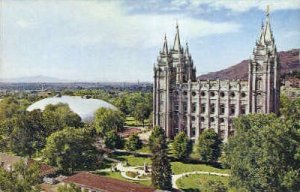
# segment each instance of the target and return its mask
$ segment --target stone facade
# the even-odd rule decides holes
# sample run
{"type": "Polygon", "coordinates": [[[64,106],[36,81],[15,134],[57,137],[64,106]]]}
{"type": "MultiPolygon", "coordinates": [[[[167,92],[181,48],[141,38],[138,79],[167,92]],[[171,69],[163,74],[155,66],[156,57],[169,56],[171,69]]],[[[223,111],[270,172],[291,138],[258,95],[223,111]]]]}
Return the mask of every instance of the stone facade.
{"type": "Polygon", "coordinates": [[[278,113],[279,108],[280,82],[279,76],[280,66],[273,36],[270,24],[269,14],[267,11],[265,22],[262,26],[260,35],[258,39],[249,63],[248,81],[236,80],[208,80],[204,81],[196,79],[196,71],[187,43],[185,48],[181,47],[178,24],[176,27],[176,34],[173,47],[168,49],[167,39],[165,35],[163,47],[159,54],[154,69],[153,104],[154,115],[153,118],[154,125],[157,125],[165,129],[167,137],[172,138],[181,131],[185,131],[190,138],[197,139],[204,129],[211,128],[215,130],[224,141],[227,141],[228,137],[234,134],[234,130],[232,127],[232,119],[238,116],[251,113],[278,113]]]}

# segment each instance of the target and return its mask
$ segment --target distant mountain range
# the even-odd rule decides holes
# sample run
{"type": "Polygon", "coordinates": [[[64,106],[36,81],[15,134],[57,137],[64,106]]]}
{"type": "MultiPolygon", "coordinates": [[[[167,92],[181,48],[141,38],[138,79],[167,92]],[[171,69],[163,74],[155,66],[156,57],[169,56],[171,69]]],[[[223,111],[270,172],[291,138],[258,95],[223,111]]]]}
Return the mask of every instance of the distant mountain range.
{"type": "Polygon", "coordinates": [[[8,79],[0,79],[0,82],[11,83],[46,83],[63,82],[70,82],[72,81],[64,80],[52,77],[39,75],[40,76],[34,76],[24,77],[8,79]]]}
{"type": "MultiPolygon", "coordinates": [[[[214,72],[202,75],[198,77],[201,80],[208,80],[206,79],[214,80],[218,79],[223,80],[235,80],[233,79],[247,80],[248,78],[248,64],[249,60],[244,60],[239,63],[228,68],[214,72]]],[[[299,49],[291,49],[293,50],[283,51],[279,52],[279,57],[281,65],[281,74],[282,74],[293,71],[300,70],[300,63],[299,59],[300,59],[299,53],[299,49]]]]}

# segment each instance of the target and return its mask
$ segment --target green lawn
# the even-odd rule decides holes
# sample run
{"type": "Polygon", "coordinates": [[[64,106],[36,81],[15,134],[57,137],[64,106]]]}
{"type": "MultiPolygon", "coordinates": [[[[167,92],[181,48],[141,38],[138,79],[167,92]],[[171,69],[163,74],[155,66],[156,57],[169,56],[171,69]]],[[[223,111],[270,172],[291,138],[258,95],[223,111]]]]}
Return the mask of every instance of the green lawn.
{"type": "MultiPolygon", "coordinates": [[[[228,187],[229,178],[227,177],[218,176],[208,175],[200,175],[194,174],[196,175],[191,175],[180,178],[182,179],[177,180],[177,183],[176,183],[179,188],[187,192],[194,192],[204,190],[204,188],[203,188],[208,181],[213,180],[215,181],[218,180],[225,184],[224,185],[228,187]]],[[[230,188],[229,187],[229,192],[236,192],[238,191],[230,188]]]]}
{"type": "Polygon", "coordinates": [[[142,148],[138,150],[137,151],[137,152],[144,153],[151,153],[150,148],[149,150],[149,146],[144,144],[142,148]]]}
{"type": "Polygon", "coordinates": [[[178,174],[186,172],[200,171],[213,172],[224,173],[228,173],[229,171],[228,169],[224,169],[216,168],[212,166],[203,164],[191,164],[179,162],[171,162],[172,168],[172,170],[174,174],[178,174]]]}
{"type": "MultiPolygon", "coordinates": [[[[138,127],[143,126],[142,122],[140,122],[134,119],[136,118],[127,116],[125,121],[125,125],[128,126],[138,127]]],[[[149,126],[149,120],[147,119],[146,118],[144,126],[146,127],[149,126]]]]}
{"type": "Polygon", "coordinates": [[[145,164],[143,163],[151,164],[151,160],[150,158],[140,157],[136,157],[133,155],[117,155],[119,156],[114,156],[111,158],[115,158],[123,162],[125,162],[125,160],[128,164],[128,166],[142,166],[145,164]]]}

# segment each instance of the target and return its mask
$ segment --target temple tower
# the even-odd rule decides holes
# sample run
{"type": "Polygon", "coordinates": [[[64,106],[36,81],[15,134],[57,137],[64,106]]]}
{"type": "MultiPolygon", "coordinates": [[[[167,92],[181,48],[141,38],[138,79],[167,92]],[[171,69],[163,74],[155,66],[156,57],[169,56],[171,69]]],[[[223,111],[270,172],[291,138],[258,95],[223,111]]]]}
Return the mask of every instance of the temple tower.
{"type": "Polygon", "coordinates": [[[279,60],[273,34],[271,29],[269,9],[267,8],[266,14],[266,18],[264,24],[262,24],[260,36],[256,42],[256,45],[253,51],[253,54],[249,62],[249,75],[248,79],[249,87],[249,113],[278,113],[279,108],[280,86],[280,67],[279,60]]]}

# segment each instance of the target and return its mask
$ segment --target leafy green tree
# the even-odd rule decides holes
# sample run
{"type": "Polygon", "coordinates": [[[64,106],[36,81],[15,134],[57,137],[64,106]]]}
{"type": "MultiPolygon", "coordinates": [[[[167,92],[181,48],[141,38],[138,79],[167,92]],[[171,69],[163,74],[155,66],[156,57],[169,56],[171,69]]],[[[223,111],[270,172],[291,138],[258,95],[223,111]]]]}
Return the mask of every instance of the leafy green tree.
{"type": "Polygon", "coordinates": [[[250,114],[250,115],[239,117],[234,122],[234,127],[237,133],[235,137],[230,138],[228,143],[225,148],[226,159],[227,163],[231,168],[230,184],[239,189],[247,191],[271,191],[276,192],[285,191],[287,192],[300,191],[300,181],[299,177],[300,173],[300,135],[299,120],[287,121],[283,118],[277,117],[273,114],[266,115],[260,114],[250,114]]]}
{"type": "Polygon", "coordinates": [[[116,131],[114,130],[110,130],[112,131],[109,131],[106,135],[104,139],[105,146],[110,149],[114,149],[116,148],[120,149],[123,148],[124,144],[124,139],[118,135],[116,131]]]}
{"type": "Polygon", "coordinates": [[[19,115],[16,119],[13,124],[13,130],[9,136],[9,144],[11,151],[12,151],[19,155],[23,156],[27,156],[27,154],[30,158],[36,151],[40,150],[44,147],[45,143],[45,139],[46,135],[45,130],[42,124],[42,114],[40,110],[34,110],[34,111],[19,115]]]}
{"type": "Polygon", "coordinates": [[[28,165],[23,162],[22,160],[15,165],[14,166],[13,171],[7,171],[2,168],[0,168],[0,191],[15,192],[30,192],[41,191],[38,189],[40,189],[38,185],[40,181],[39,174],[39,165],[36,163],[28,165]]]}
{"type": "Polygon", "coordinates": [[[152,163],[152,171],[151,178],[152,184],[155,188],[164,190],[168,190],[172,189],[172,172],[170,163],[167,154],[167,149],[168,151],[164,130],[159,127],[155,127],[150,137],[151,139],[151,147],[150,147],[153,154],[152,159],[151,157],[152,163]]]}
{"type": "Polygon", "coordinates": [[[115,131],[119,131],[123,130],[124,123],[125,119],[125,117],[123,113],[117,110],[104,108],[101,108],[96,111],[94,125],[98,134],[102,137],[104,137],[108,132],[112,130],[115,131]]]}
{"type": "Polygon", "coordinates": [[[175,136],[173,144],[173,149],[175,157],[182,160],[187,159],[192,151],[192,143],[190,139],[187,136],[185,132],[181,132],[175,136]]]}
{"type": "Polygon", "coordinates": [[[216,162],[221,155],[221,145],[222,143],[218,136],[218,134],[212,129],[207,129],[201,134],[200,135],[198,141],[198,149],[199,155],[201,160],[207,162],[216,162]]]}
{"type": "Polygon", "coordinates": [[[300,98],[299,98],[292,100],[287,97],[283,95],[282,95],[280,99],[280,106],[281,104],[280,112],[283,118],[287,121],[298,121],[300,118],[300,98]]]}
{"type": "Polygon", "coordinates": [[[203,187],[205,189],[200,191],[203,192],[201,191],[205,192],[227,192],[228,190],[228,189],[224,184],[223,182],[216,180],[217,181],[211,180],[207,182],[206,182],[203,187]]]}
{"type": "Polygon", "coordinates": [[[142,146],[142,142],[137,134],[132,134],[128,139],[126,142],[125,148],[129,151],[135,151],[141,148],[142,146]]]}
{"type": "Polygon", "coordinates": [[[11,118],[16,115],[22,113],[20,103],[15,99],[11,97],[7,97],[9,98],[4,98],[0,103],[0,121],[7,120],[5,119],[11,118]]]}
{"type": "Polygon", "coordinates": [[[93,146],[95,139],[91,136],[90,131],[83,128],[77,129],[67,127],[64,129],[51,134],[47,139],[46,146],[43,151],[45,159],[50,165],[56,166],[62,170],[67,173],[72,173],[74,169],[89,169],[96,165],[100,163],[100,154],[95,150],[97,149],[93,146]]]}
{"type": "Polygon", "coordinates": [[[144,103],[139,103],[136,107],[134,113],[134,115],[135,119],[141,122],[142,122],[144,128],[145,120],[148,119],[151,112],[150,110],[152,110],[144,103]]]}
{"type": "Polygon", "coordinates": [[[47,135],[49,135],[52,133],[56,131],[61,130],[65,127],[74,127],[78,128],[83,127],[83,124],[80,117],[75,113],[71,110],[67,104],[59,103],[60,104],[53,105],[51,104],[46,106],[43,112],[43,124],[44,126],[47,131],[47,135]]]}
{"type": "Polygon", "coordinates": [[[77,186],[73,183],[69,184],[60,185],[57,189],[58,192],[81,192],[81,188],[77,186]]]}
{"type": "Polygon", "coordinates": [[[115,98],[115,100],[113,102],[114,105],[121,111],[125,114],[129,114],[127,105],[126,98],[123,94],[122,96],[115,98]]]}

